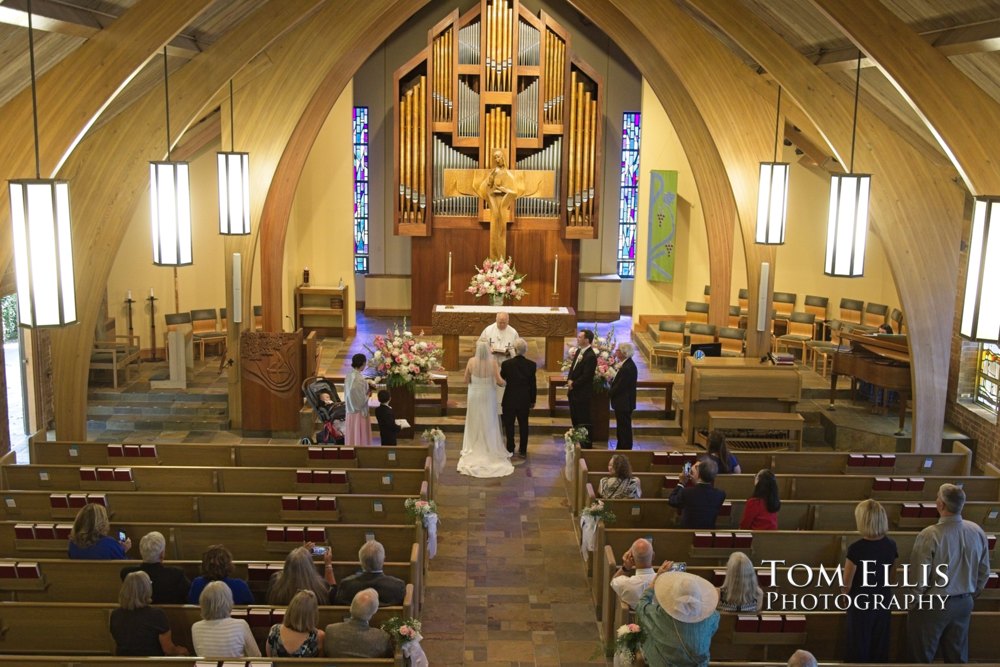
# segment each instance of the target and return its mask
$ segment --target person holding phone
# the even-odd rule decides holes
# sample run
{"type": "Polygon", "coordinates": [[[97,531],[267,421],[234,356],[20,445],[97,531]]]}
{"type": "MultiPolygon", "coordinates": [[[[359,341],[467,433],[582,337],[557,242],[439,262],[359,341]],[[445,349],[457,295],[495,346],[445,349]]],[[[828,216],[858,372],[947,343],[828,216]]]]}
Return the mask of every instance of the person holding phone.
{"type": "Polygon", "coordinates": [[[101,560],[128,559],[127,553],[131,546],[131,541],[122,530],[118,532],[118,539],[109,535],[110,530],[109,519],[106,508],[102,505],[95,503],[88,503],[78,511],[74,521],[68,548],[68,557],[72,559],[101,560]]]}
{"type": "Polygon", "coordinates": [[[304,590],[312,591],[317,599],[325,605],[331,600],[331,588],[335,588],[336,582],[332,565],[332,555],[328,548],[316,547],[312,542],[294,549],[286,556],[282,570],[273,574],[269,583],[267,595],[267,603],[273,605],[288,605],[297,592],[304,590]],[[313,555],[318,555],[324,559],[324,576],[320,576],[313,561],[313,555]]]}
{"type": "Polygon", "coordinates": [[[692,468],[690,474],[683,473],[679,476],[677,487],[671,492],[667,503],[681,511],[679,528],[710,530],[715,528],[716,519],[726,496],[725,491],[714,488],[714,480],[717,474],[717,465],[712,459],[704,458],[696,463],[692,468]],[[687,483],[694,481],[693,485],[688,488],[687,483]]]}

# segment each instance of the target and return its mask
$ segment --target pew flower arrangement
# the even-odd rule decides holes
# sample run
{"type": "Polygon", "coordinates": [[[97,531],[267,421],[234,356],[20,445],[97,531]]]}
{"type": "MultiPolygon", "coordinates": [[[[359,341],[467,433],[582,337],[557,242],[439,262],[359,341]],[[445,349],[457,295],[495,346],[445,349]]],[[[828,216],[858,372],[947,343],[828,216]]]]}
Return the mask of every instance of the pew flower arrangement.
{"type": "Polygon", "coordinates": [[[438,515],[435,500],[427,501],[415,498],[409,498],[404,501],[404,507],[409,518],[414,521],[419,521],[426,531],[427,535],[427,556],[432,559],[436,556],[438,515]]]}
{"type": "Polygon", "coordinates": [[[646,637],[643,629],[638,624],[632,623],[619,626],[616,631],[615,652],[615,665],[633,665],[638,664],[641,646],[646,637]]]}
{"type": "Polygon", "coordinates": [[[482,268],[476,267],[477,272],[472,278],[466,291],[477,298],[487,296],[494,300],[507,300],[518,301],[528,293],[521,285],[526,276],[522,274],[517,274],[511,257],[504,259],[485,259],[482,263],[482,268]]]}
{"type": "Polygon", "coordinates": [[[365,345],[365,349],[371,354],[369,365],[376,373],[376,382],[384,382],[390,387],[406,386],[412,391],[416,383],[428,383],[430,371],[439,367],[442,353],[441,349],[436,343],[417,340],[411,331],[407,330],[405,317],[401,328],[397,324],[383,336],[379,335],[375,336],[372,346],[365,345]]]}
{"type": "Polygon", "coordinates": [[[607,525],[616,521],[616,516],[613,511],[607,508],[604,504],[602,500],[598,500],[582,510],[582,514],[592,517],[596,520],[603,520],[607,525]]]}
{"type": "Polygon", "coordinates": [[[420,644],[422,639],[421,630],[421,622],[413,618],[405,619],[397,616],[391,618],[382,625],[381,629],[390,635],[393,641],[408,660],[411,667],[427,667],[429,664],[425,654],[420,644]]]}
{"type": "Polygon", "coordinates": [[[581,510],[580,522],[581,530],[581,551],[586,561],[588,552],[594,551],[595,545],[597,525],[598,521],[602,520],[607,524],[613,523],[616,518],[614,513],[604,505],[603,501],[597,500],[589,506],[581,510]]]}
{"type": "Polygon", "coordinates": [[[421,440],[432,445],[433,473],[436,482],[445,466],[446,460],[446,452],[445,447],[446,437],[443,431],[439,428],[425,429],[421,435],[421,440]]]}
{"type": "MultiPolygon", "coordinates": [[[[617,343],[613,325],[604,337],[600,336],[596,327],[593,329],[594,339],[592,344],[597,360],[597,364],[593,384],[594,392],[605,393],[609,390],[611,382],[617,373],[618,368],[616,355],[617,343]]],[[[571,346],[561,363],[561,369],[567,373],[572,367],[573,359],[577,351],[577,346],[571,346]]]]}
{"type": "Polygon", "coordinates": [[[565,476],[568,481],[572,481],[573,475],[573,467],[575,455],[575,449],[576,445],[586,441],[588,436],[588,430],[584,427],[572,427],[564,433],[565,453],[565,476]]]}

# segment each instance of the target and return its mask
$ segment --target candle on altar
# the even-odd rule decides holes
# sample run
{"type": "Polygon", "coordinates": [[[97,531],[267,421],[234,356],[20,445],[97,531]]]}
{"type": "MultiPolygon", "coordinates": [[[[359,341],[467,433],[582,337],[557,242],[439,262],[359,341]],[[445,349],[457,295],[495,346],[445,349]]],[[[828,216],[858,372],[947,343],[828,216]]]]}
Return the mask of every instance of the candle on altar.
{"type": "Polygon", "coordinates": [[[558,271],[559,257],[557,253],[555,256],[554,272],[553,289],[552,295],[556,295],[558,293],[557,291],[558,271]]]}
{"type": "Polygon", "coordinates": [[[132,300],[132,294],[131,290],[127,290],[127,300],[132,300]]]}
{"type": "Polygon", "coordinates": [[[154,297],[154,292],[152,286],[150,289],[150,297],[154,297]]]}
{"type": "Polygon", "coordinates": [[[449,251],[448,256],[448,286],[447,291],[450,292],[452,291],[452,253],[453,252],[449,251]]]}

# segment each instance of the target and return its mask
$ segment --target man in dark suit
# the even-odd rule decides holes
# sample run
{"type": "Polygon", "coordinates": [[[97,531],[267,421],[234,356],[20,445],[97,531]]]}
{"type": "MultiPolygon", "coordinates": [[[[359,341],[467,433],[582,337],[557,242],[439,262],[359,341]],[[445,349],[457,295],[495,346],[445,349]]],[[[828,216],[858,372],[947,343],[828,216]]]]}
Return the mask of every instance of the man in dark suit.
{"type": "Polygon", "coordinates": [[[610,386],[609,391],[610,404],[615,413],[617,445],[617,450],[629,450],[633,449],[632,414],[636,407],[637,381],[637,368],[632,358],[635,349],[631,343],[623,342],[618,345],[616,354],[621,364],[610,386]]]}
{"type": "Polygon", "coordinates": [[[374,540],[369,540],[359,549],[359,561],[364,571],[346,577],[339,583],[332,604],[339,605],[350,604],[356,594],[362,590],[368,588],[374,589],[378,594],[379,603],[383,605],[400,605],[404,599],[406,584],[401,579],[384,573],[385,550],[382,544],[374,540]]]}
{"type": "Polygon", "coordinates": [[[506,384],[502,402],[502,417],[508,451],[514,453],[514,425],[516,420],[519,428],[520,446],[516,456],[520,458],[526,458],[529,429],[529,411],[535,406],[537,392],[536,381],[537,364],[524,356],[527,350],[527,343],[521,338],[516,338],[513,347],[515,355],[501,364],[500,373],[506,384]]]}
{"type": "Polygon", "coordinates": [[[597,365],[596,355],[591,346],[594,336],[593,332],[588,330],[580,330],[577,336],[577,350],[574,355],[568,377],[567,386],[571,420],[573,427],[585,427],[588,431],[588,435],[585,441],[580,443],[583,449],[592,449],[591,435],[592,425],[590,415],[590,407],[593,389],[593,383],[597,365]]]}
{"type": "Polygon", "coordinates": [[[389,404],[391,397],[390,391],[383,389],[378,392],[379,405],[374,412],[377,420],[380,436],[381,445],[388,446],[393,446],[397,445],[397,434],[401,430],[401,426],[396,423],[393,411],[389,404]]]}
{"type": "Polygon", "coordinates": [[[668,498],[668,503],[681,511],[680,528],[714,530],[717,517],[726,496],[725,490],[716,489],[713,485],[718,469],[716,463],[710,459],[703,459],[694,465],[690,475],[681,473],[677,486],[668,498]],[[694,481],[694,486],[686,486],[689,481],[694,481]]]}

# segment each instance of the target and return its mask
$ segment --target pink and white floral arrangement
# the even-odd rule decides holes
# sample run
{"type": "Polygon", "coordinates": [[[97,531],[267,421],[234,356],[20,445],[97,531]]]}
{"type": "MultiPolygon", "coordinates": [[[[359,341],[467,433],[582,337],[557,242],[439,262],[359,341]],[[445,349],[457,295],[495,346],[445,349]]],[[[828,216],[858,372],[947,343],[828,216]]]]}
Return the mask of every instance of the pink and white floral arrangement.
{"type": "Polygon", "coordinates": [[[476,267],[477,273],[472,278],[466,291],[476,297],[488,296],[492,298],[500,297],[505,300],[518,301],[528,293],[521,286],[526,274],[517,274],[512,260],[509,256],[507,259],[485,259],[482,263],[482,268],[476,267]]]}
{"type": "Polygon", "coordinates": [[[376,382],[385,382],[389,387],[407,386],[412,389],[415,384],[429,382],[431,370],[439,368],[442,354],[442,350],[436,343],[417,340],[407,328],[405,318],[401,330],[398,324],[384,336],[380,335],[375,336],[372,346],[365,346],[371,355],[368,366],[377,374],[376,382]]]}
{"type": "MultiPolygon", "coordinates": [[[[595,325],[593,330],[594,336],[592,346],[597,357],[597,365],[594,378],[594,390],[598,392],[607,392],[618,370],[618,360],[616,356],[617,345],[613,325],[605,336],[600,336],[595,325]]],[[[564,372],[570,370],[577,347],[571,346],[561,363],[561,368],[564,372]]]]}

